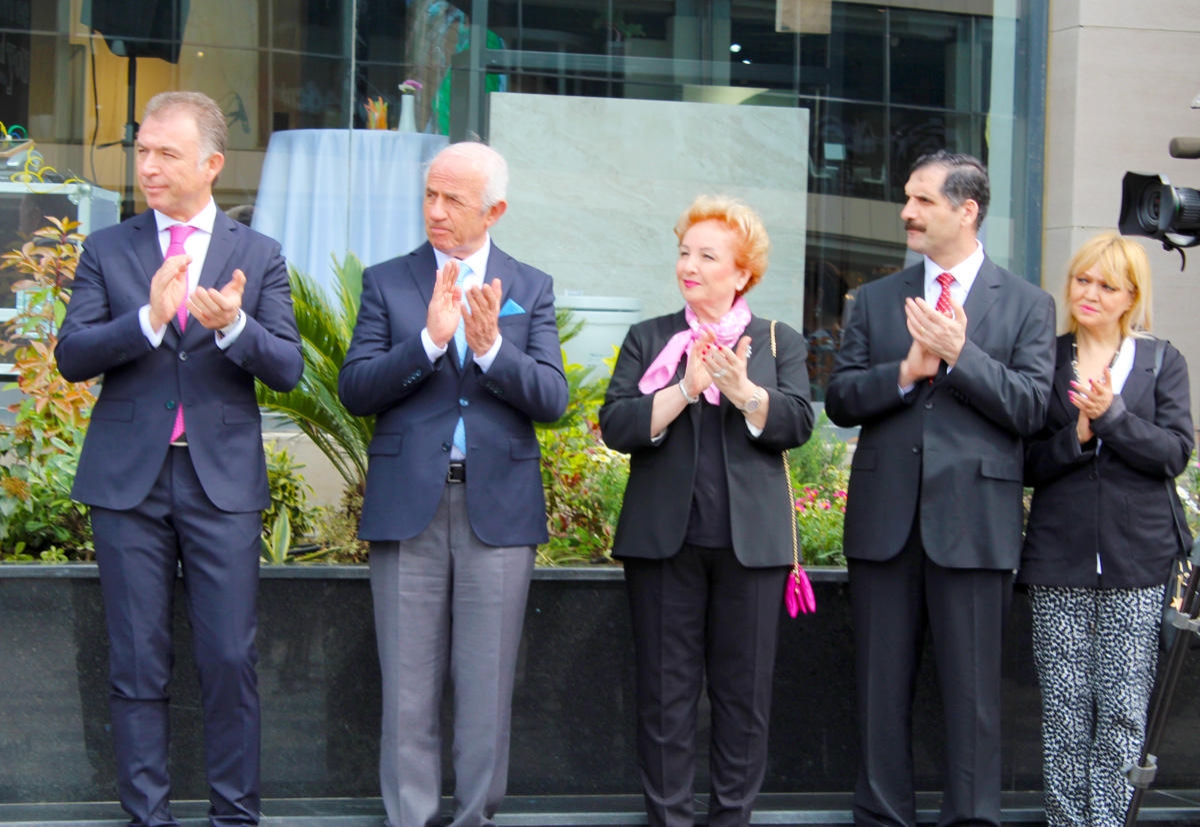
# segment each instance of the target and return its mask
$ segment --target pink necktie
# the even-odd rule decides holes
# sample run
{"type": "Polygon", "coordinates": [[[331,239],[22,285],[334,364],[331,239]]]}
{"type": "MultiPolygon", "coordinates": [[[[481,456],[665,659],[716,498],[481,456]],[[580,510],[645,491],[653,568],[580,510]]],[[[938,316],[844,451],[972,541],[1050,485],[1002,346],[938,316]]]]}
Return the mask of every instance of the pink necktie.
{"type": "Polygon", "coordinates": [[[954,277],[946,271],[937,276],[937,281],[941,286],[941,291],[936,304],[936,310],[946,316],[952,316],[950,285],[954,282],[954,277]]]}
{"type": "MultiPolygon", "coordinates": [[[[184,242],[197,228],[184,224],[177,224],[169,227],[170,239],[165,258],[186,254],[184,242]]],[[[177,441],[185,430],[183,408],[181,401],[177,407],[177,413],[170,439],[171,443],[177,441]]],[[[188,315],[186,305],[187,297],[186,293],[177,310],[177,317],[181,331],[185,329],[188,315]]]]}

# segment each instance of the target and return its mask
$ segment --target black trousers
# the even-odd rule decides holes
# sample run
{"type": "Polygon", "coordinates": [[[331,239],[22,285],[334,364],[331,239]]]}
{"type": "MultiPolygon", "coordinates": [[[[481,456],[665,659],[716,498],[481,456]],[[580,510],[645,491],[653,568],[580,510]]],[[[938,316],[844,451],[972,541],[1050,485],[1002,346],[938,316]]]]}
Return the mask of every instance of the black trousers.
{"type": "Polygon", "coordinates": [[[886,561],[848,560],[850,594],[854,623],[856,679],[861,755],[854,805],[856,826],[916,825],[912,751],[912,707],[926,624],[931,634],[944,712],[944,789],[939,825],[1000,825],[1000,772],[1001,649],[1003,626],[1011,596],[1012,572],[1002,570],[960,569],[941,567],[927,557],[916,526],[900,554],[886,561]]]}
{"type": "Polygon", "coordinates": [[[635,644],[637,669],[637,752],[649,823],[652,827],[692,825],[697,709],[706,674],[711,711],[709,826],[749,825],[752,808],[765,773],[771,692],[786,568],[750,569],[739,564],[732,550],[685,545],[678,554],[665,560],[625,559],[625,572],[635,644]]]}

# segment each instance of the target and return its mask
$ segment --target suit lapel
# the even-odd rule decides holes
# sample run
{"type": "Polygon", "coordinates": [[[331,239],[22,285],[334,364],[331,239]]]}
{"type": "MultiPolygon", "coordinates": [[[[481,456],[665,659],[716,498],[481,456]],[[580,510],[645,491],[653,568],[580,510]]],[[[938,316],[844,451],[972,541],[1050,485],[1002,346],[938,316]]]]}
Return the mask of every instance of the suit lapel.
{"type": "Polygon", "coordinates": [[[237,244],[238,224],[218,210],[215,217],[213,229],[203,267],[198,282],[198,287],[217,288],[220,275],[224,272],[237,244]]]}
{"type": "Polygon", "coordinates": [[[142,267],[148,296],[150,284],[154,275],[164,262],[163,252],[159,242],[153,210],[147,210],[132,220],[130,227],[134,230],[133,247],[135,255],[142,267]]]}
{"type": "Polygon", "coordinates": [[[974,341],[974,336],[983,320],[1000,295],[1003,282],[998,267],[986,257],[964,303],[964,309],[967,319],[966,337],[974,341]]]}
{"type": "Polygon", "coordinates": [[[1156,340],[1152,338],[1137,338],[1135,342],[1134,364],[1122,388],[1121,395],[1128,409],[1133,410],[1138,406],[1142,399],[1153,387],[1155,383],[1154,368],[1154,355],[1156,340]]]}

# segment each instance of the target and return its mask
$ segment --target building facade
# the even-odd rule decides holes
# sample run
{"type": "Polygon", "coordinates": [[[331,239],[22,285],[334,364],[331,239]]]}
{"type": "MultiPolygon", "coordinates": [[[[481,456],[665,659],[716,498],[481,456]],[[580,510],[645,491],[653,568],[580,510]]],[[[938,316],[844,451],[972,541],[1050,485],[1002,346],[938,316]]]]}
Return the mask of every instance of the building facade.
{"type": "MultiPolygon", "coordinates": [[[[9,0],[0,3],[0,248],[11,249],[46,215],[77,215],[90,230],[142,208],[130,163],[137,116],[151,95],[169,89],[200,89],[221,103],[230,127],[230,151],[217,190],[218,205],[280,239],[291,262],[320,280],[332,278],[331,261],[352,251],[368,264],[404,252],[420,241],[421,164],[447,140],[477,135],[501,148],[514,164],[510,211],[494,231],[499,245],[553,273],[563,304],[647,316],[675,308],[673,220],[696,193],[718,191],[743,197],[763,213],[774,242],[771,266],[750,305],[803,330],[810,343],[814,393],[820,397],[856,287],[907,263],[899,212],[909,165],[918,155],[943,146],[981,156],[992,173],[993,201],[983,233],[992,258],[1057,294],[1069,251],[1091,232],[1115,225],[1124,169],[1162,172],[1178,185],[1200,185],[1200,162],[1171,160],[1165,146],[1173,135],[1200,134],[1200,112],[1188,106],[1200,91],[1200,6],[1190,0],[1134,4],[1113,0],[568,0],[204,0],[9,0]]],[[[1200,337],[1190,323],[1196,265],[1156,251],[1156,326],[1200,365],[1200,337]]]]}

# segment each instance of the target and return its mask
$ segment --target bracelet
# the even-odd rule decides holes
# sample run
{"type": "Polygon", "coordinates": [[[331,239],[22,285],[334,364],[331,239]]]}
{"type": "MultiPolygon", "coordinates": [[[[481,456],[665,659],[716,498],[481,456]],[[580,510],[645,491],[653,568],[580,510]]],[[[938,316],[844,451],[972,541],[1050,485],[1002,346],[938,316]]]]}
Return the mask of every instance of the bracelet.
{"type": "Polygon", "coordinates": [[[696,397],[690,397],[687,393],[683,381],[679,381],[678,387],[687,404],[694,404],[698,402],[700,398],[698,394],[696,397]]]}

